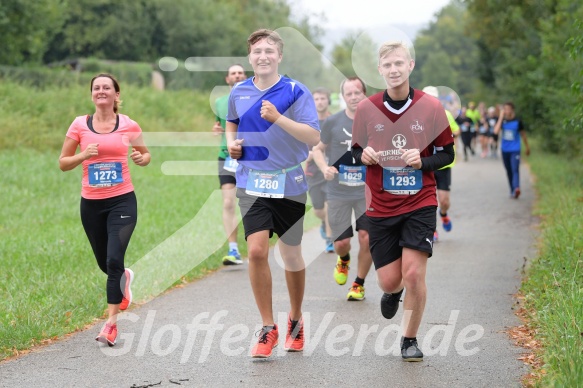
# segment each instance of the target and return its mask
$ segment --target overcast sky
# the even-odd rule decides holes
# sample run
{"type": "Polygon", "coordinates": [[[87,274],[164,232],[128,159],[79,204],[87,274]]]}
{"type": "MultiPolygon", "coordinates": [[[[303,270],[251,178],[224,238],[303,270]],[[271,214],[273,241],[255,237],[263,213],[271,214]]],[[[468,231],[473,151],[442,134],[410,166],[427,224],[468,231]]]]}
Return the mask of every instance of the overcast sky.
{"type": "Polygon", "coordinates": [[[288,0],[293,16],[299,19],[309,15],[312,23],[322,28],[324,33],[319,42],[324,45],[324,53],[329,54],[335,45],[348,35],[358,31],[365,32],[379,42],[390,40],[399,40],[413,42],[416,34],[428,24],[434,18],[434,14],[448,4],[451,0],[307,0],[288,0]],[[399,35],[394,37],[395,29],[397,29],[399,35]],[[320,18],[320,14],[324,14],[325,19],[320,18]]]}
{"type": "Polygon", "coordinates": [[[450,2],[450,0],[351,0],[341,1],[336,0],[289,0],[292,10],[295,14],[303,14],[324,13],[327,21],[321,26],[326,29],[346,28],[350,29],[367,28],[387,24],[416,25],[425,25],[432,19],[434,14],[450,2]]]}

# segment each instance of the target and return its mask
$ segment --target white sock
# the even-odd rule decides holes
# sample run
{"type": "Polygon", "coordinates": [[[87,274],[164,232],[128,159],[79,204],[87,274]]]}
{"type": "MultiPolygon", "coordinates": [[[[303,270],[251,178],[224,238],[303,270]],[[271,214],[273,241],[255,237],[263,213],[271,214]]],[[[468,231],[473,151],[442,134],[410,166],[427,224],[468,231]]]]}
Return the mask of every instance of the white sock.
{"type": "Polygon", "coordinates": [[[239,252],[238,250],[238,246],[237,242],[229,242],[229,250],[236,250],[234,251],[239,252]]]}

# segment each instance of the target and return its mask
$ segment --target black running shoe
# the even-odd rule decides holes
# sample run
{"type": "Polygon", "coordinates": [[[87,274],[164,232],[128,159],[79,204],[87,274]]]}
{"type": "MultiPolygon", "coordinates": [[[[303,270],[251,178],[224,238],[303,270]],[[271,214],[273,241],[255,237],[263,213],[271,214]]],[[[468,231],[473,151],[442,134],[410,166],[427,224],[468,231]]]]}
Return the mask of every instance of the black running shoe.
{"type": "Polygon", "coordinates": [[[403,336],[401,339],[401,352],[403,360],[409,362],[419,362],[423,361],[423,355],[422,351],[418,347],[417,340],[409,340],[405,341],[403,336]]]}
{"type": "Polygon", "coordinates": [[[396,314],[398,310],[400,298],[403,292],[403,289],[397,293],[392,294],[388,293],[384,293],[381,299],[381,312],[383,316],[387,319],[393,318],[396,314]]]}

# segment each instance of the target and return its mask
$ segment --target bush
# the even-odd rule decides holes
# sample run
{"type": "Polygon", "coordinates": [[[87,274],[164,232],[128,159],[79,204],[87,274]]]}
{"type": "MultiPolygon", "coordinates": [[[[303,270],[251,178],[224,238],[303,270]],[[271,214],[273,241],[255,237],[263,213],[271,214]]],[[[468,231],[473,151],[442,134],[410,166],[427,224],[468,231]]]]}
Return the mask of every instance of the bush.
{"type": "Polygon", "coordinates": [[[152,74],[153,68],[151,64],[139,62],[120,62],[96,59],[97,58],[88,58],[79,61],[81,72],[88,75],[90,74],[90,78],[100,73],[109,73],[115,76],[122,84],[130,84],[138,86],[150,86],[152,82],[152,74]]]}
{"type": "Polygon", "coordinates": [[[70,87],[70,86],[89,82],[91,78],[90,76],[62,68],[60,69],[51,69],[43,67],[26,67],[0,66],[0,79],[20,84],[25,86],[42,89],[53,86],[60,87],[70,87]]]}

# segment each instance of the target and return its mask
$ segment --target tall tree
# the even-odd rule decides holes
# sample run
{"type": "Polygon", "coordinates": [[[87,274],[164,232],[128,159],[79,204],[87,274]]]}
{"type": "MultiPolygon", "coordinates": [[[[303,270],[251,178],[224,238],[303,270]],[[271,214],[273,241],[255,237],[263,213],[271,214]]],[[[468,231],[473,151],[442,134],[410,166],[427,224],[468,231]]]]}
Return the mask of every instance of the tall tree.
{"type": "Polygon", "coordinates": [[[460,0],[454,0],[442,9],[436,15],[435,21],[431,22],[428,27],[420,32],[415,39],[416,69],[411,76],[411,84],[421,87],[428,85],[436,85],[447,86],[454,90],[461,96],[468,98],[480,88],[477,72],[479,61],[479,55],[475,39],[467,34],[466,27],[470,25],[466,8],[460,0]]]}
{"type": "Polygon", "coordinates": [[[581,59],[570,55],[568,43],[581,34],[581,30],[577,30],[577,20],[583,20],[583,4],[567,0],[541,1],[514,0],[505,2],[489,0],[468,0],[468,7],[475,27],[474,34],[482,36],[480,49],[483,56],[494,52],[493,74],[500,98],[513,100],[530,128],[543,135],[547,149],[577,154],[581,149],[582,128],[572,124],[572,119],[577,110],[578,96],[573,97],[570,90],[574,79],[581,67],[581,59]],[[566,126],[565,121],[571,124],[566,126]]]}
{"type": "Polygon", "coordinates": [[[53,35],[60,30],[63,21],[61,16],[65,11],[66,5],[64,0],[38,0],[34,2],[26,0],[1,0],[0,5],[0,35],[2,39],[2,50],[0,50],[0,64],[13,65],[20,65],[26,63],[40,63],[43,55],[47,49],[47,45],[53,35]]]}

